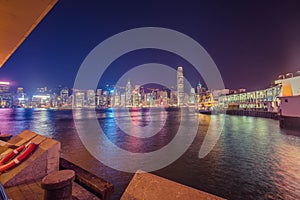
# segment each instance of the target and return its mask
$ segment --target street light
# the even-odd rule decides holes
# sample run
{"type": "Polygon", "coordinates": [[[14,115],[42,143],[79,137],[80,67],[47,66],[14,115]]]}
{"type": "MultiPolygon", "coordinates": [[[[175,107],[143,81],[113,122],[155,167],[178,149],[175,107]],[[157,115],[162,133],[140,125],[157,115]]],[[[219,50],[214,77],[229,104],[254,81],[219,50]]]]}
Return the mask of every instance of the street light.
{"type": "Polygon", "coordinates": [[[287,73],[286,76],[286,78],[293,78],[293,73],[287,73]]]}
{"type": "Polygon", "coordinates": [[[280,80],[281,79],[285,79],[285,75],[279,75],[277,79],[280,80]]]}

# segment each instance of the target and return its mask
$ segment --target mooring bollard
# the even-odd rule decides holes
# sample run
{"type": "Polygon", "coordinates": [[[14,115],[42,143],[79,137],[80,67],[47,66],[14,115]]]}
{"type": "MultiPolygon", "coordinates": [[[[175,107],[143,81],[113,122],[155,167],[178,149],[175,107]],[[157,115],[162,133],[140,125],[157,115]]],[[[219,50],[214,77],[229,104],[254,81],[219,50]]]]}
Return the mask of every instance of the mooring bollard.
{"type": "Polygon", "coordinates": [[[72,170],[62,170],[50,174],[44,177],[42,180],[41,186],[45,191],[44,196],[44,200],[58,200],[56,199],[65,200],[71,200],[72,198],[72,184],[75,177],[75,172],[72,170]]]}

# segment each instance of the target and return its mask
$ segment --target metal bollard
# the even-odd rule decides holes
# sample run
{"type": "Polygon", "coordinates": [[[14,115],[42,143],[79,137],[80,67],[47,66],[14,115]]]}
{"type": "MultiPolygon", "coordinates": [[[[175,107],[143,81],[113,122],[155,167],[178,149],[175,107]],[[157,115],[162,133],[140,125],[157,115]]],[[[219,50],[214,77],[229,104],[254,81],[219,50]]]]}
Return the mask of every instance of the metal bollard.
{"type": "Polygon", "coordinates": [[[72,184],[74,180],[75,176],[75,172],[72,170],[61,170],[63,171],[58,171],[50,174],[44,177],[41,184],[42,188],[45,190],[44,195],[44,200],[58,200],[56,199],[65,200],[71,200],[72,198],[72,184]]]}

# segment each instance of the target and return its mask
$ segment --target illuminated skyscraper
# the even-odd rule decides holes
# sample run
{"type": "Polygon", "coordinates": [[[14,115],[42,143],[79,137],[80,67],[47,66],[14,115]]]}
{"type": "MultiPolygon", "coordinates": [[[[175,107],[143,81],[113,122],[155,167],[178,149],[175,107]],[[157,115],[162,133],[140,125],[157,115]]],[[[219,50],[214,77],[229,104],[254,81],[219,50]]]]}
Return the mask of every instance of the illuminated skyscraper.
{"type": "Polygon", "coordinates": [[[17,90],[17,94],[24,93],[24,89],[22,87],[18,87],[17,90]]]}
{"type": "Polygon", "coordinates": [[[121,97],[119,92],[117,91],[115,91],[114,96],[114,102],[113,107],[119,107],[120,105],[120,99],[121,97]]]}
{"type": "Polygon", "coordinates": [[[0,93],[8,93],[10,90],[10,84],[11,83],[7,82],[0,81],[0,93]]]}
{"type": "Polygon", "coordinates": [[[204,88],[200,82],[197,84],[197,94],[199,94],[200,95],[205,93],[206,92],[206,88],[204,88]]]}
{"type": "Polygon", "coordinates": [[[0,107],[7,108],[11,107],[13,102],[13,97],[11,92],[10,91],[10,83],[8,82],[4,82],[0,81],[0,107]]]}
{"type": "Polygon", "coordinates": [[[15,107],[21,107],[25,108],[28,107],[29,104],[28,97],[26,94],[25,92],[24,94],[24,89],[22,87],[18,87],[17,90],[17,92],[14,97],[14,101],[13,103],[15,107]]]}
{"type": "Polygon", "coordinates": [[[121,94],[120,101],[120,105],[121,107],[125,107],[126,103],[126,99],[125,94],[121,94]]]}
{"type": "Polygon", "coordinates": [[[102,95],[102,89],[97,89],[96,92],[97,95],[100,96],[102,95]]]}
{"type": "Polygon", "coordinates": [[[69,93],[67,88],[65,88],[60,91],[60,96],[62,105],[67,105],[68,103],[69,93]]]}
{"type": "Polygon", "coordinates": [[[81,108],[84,107],[85,97],[85,91],[76,89],[74,89],[73,92],[74,96],[73,101],[73,106],[77,108],[81,108]]]}
{"type": "Polygon", "coordinates": [[[195,105],[195,100],[196,96],[195,93],[195,89],[193,88],[190,89],[189,104],[191,105],[195,105]]]}
{"type": "Polygon", "coordinates": [[[50,106],[51,97],[50,94],[36,94],[32,96],[32,98],[31,103],[34,108],[49,108],[50,106]]]}
{"type": "Polygon", "coordinates": [[[95,91],[91,89],[88,89],[86,95],[87,93],[87,106],[92,107],[96,106],[95,105],[95,91]]]}
{"type": "Polygon", "coordinates": [[[177,72],[177,102],[178,106],[182,106],[184,103],[184,82],[183,69],[182,67],[178,67],[177,72]]]}
{"type": "Polygon", "coordinates": [[[97,107],[100,107],[101,105],[102,91],[102,89],[97,89],[96,92],[95,101],[97,102],[95,102],[97,107]]]}
{"type": "Polygon", "coordinates": [[[126,86],[126,93],[125,97],[126,103],[126,107],[132,106],[131,97],[131,84],[129,79],[126,86]]]}
{"type": "Polygon", "coordinates": [[[43,94],[47,92],[48,91],[47,87],[43,87],[41,88],[37,88],[37,89],[36,93],[39,94],[43,94]]]}

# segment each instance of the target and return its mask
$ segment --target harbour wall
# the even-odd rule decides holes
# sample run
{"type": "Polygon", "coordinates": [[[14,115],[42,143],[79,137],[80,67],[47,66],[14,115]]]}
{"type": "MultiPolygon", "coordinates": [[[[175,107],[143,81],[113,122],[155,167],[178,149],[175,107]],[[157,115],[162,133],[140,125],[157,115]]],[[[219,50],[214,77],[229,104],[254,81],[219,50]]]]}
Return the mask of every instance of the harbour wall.
{"type": "Polygon", "coordinates": [[[269,118],[277,120],[279,119],[278,113],[276,112],[261,111],[245,110],[226,110],[226,114],[230,115],[247,116],[258,117],[269,118]]]}

